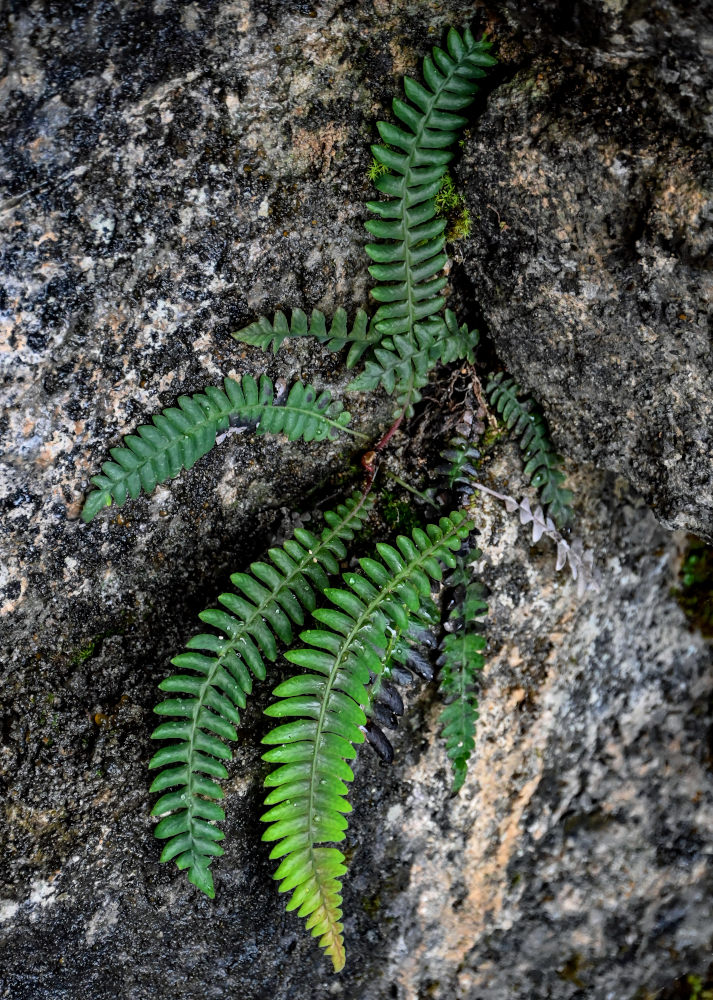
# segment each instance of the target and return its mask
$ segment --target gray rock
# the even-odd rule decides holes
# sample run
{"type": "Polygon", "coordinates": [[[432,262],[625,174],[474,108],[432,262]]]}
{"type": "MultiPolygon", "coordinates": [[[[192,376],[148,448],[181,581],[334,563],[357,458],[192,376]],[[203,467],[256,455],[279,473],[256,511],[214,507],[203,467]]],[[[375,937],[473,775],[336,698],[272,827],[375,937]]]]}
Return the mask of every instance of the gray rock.
{"type": "MultiPolygon", "coordinates": [[[[272,683],[262,686],[247,709],[227,788],[226,855],[215,866],[217,899],[205,899],[171,866],[159,865],[146,777],[157,683],[233,570],[244,566],[290,522],[290,509],[341,491],[359,454],[344,440],[311,448],[233,435],[169,489],[100,515],[89,527],[78,521],[82,495],[109,448],[158,408],[225,375],[264,370],[277,379],[303,376],[339,391],[347,381],[338,358],[297,342],[272,359],[232,341],[230,331],[274,308],[364,306],[368,284],[362,227],[373,119],[384,114],[397,77],[418,63],[427,38],[471,16],[472,5],[374,4],[95,2],[68,6],[12,4],[0,78],[4,325],[1,495],[4,557],[0,563],[2,662],[0,996],[20,1000],[344,998],[552,998],[626,996],[703,968],[710,951],[713,802],[709,743],[711,680],[709,649],[688,627],[670,592],[684,539],[663,529],[621,479],[572,466],[580,534],[597,553],[603,587],[580,602],[543,545],[532,551],[515,524],[492,500],[482,503],[483,574],[491,588],[491,630],[476,760],[464,792],[451,802],[434,685],[411,695],[390,771],[362,752],[354,785],[345,892],[346,971],[334,978],[296,916],[285,913],[261,839],[263,717],[272,683]]],[[[513,346],[510,358],[490,286],[509,281],[511,262],[499,260],[486,225],[456,251],[477,281],[487,251],[493,270],[482,304],[502,356],[548,406],[563,446],[569,442],[549,390],[552,370],[547,363],[529,382],[513,346]]],[[[494,164],[509,162],[491,127],[511,101],[513,124],[528,119],[527,102],[548,113],[534,91],[519,98],[513,77],[499,86],[466,151],[471,163],[487,135],[494,164]]],[[[396,439],[395,467],[416,481],[432,463],[436,442],[417,432],[396,439]]],[[[507,72],[543,64],[544,33],[528,36],[535,55],[498,19],[507,72]]],[[[388,399],[349,399],[359,425],[373,435],[389,421],[388,399]]],[[[488,482],[520,494],[519,466],[512,446],[489,465],[488,482]]],[[[453,303],[463,306],[470,294],[468,275],[453,267],[453,303]]],[[[687,261],[685,288],[699,295],[694,263],[687,261]]],[[[571,454],[590,456],[590,438],[580,437],[571,454]]],[[[525,258],[531,251],[526,231],[517,236],[525,258]]],[[[565,135],[566,108],[559,102],[556,117],[565,135]]],[[[620,403],[595,394],[586,405],[620,403]]],[[[511,25],[525,23],[511,4],[511,25]]]]}
{"type": "Polygon", "coordinates": [[[713,442],[711,438],[713,274],[713,11],[710,2],[627,4],[595,0],[570,4],[565,19],[561,3],[498,4],[520,39],[504,48],[514,72],[492,97],[468,143],[458,173],[476,221],[474,237],[463,251],[464,265],[498,355],[507,369],[543,401],[562,451],[624,475],[642,492],[662,522],[713,540],[713,442]]]}

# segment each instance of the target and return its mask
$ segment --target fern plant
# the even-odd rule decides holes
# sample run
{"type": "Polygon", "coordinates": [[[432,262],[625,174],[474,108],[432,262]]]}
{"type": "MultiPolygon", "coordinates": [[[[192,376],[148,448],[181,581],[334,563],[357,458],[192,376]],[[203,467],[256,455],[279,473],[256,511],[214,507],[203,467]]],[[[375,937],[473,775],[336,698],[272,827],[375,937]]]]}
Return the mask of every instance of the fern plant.
{"type": "MultiPolygon", "coordinates": [[[[473,746],[477,706],[475,676],[483,664],[482,618],[487,609],[470,569],[479,552],[463,552],[472,528],[467,502],[472,500],[477,449],[462,436],[451,441],[449,483],[463,508],[387,543],[343,572],[349,545],[361,530],[373,504],[371,492],[380,457],[403,419],[411,415],[434,365],[461,361],[472,367],[479,335],[444,308],[445,221],[437,216],[436,200],[459,129],[485,69],[495,63],[487,43],[466,31],[448,31],[447,50],[436,47],[423,64],[425,86],[409,78],[404,81],[406,100],[394,99],[392,110],[404,127],[379,122],[382,145],[373,146],[375,185],[387,200],[368,202],[371,269],[378,308],[372,318],[359,309],[350,327],[345,310],[338,308],[330,324],[320,310],[262,317],[233,335],[240,341],[277,353],[290,338],[310,336],[334,351],[346,349],[346,368],[365,362],[351,390],[383,388],[396,397],[395,423],[361,459],[366,474],[363,489],[325,514],[320,534],[298,527],[288,539],[230,579],[233,587],[198,617],[211,629],[194,635],[171,663],[178,670],[159,684],[166,697],[154,709],[162,719],[151,737],[164,743],[152,757],[155,834],[164,844],[161,861],[173,861],[204,894],[215,896],[211,865],[222,853],[223,790],[220,786],[248,697],[280,653],[302,671],[279,684],[266,714],[281,723],[264,738],[268,773],[264,836],[278,865],[273,877],[339,971],[345,963],[340,881],[347,868],[338,845],[345,838],[355,748],[366,740],[388,761],[394,752],[380,726],[391,727],[405,707],[396,685],[409,683],[412,672],[430,681],[434,669],[420,647],[436,644],[429,630],[438,618],[431,591],[450,569],[446,585],[455,596],[440,649],[441,726],[454,773],[453,792],[462,785],[473,746]]],[[[233,426],[286,435],[288,441],[319,441],[345,433],[364,445],[368,438],[349,426],[350,414],[326,391],[296,381],[283,397],[267,376],[246,376],[180,399],[123,440],[94,479],[81,516],[88,522],[113,502],[121,505],[192,467],[233,426]]],[[[489,387],[493,404],[521,438],[533,484],[540,486],[554,516],[566,516],[571,495],[563,488],[559,462],[532,407],[517,400],[517,387],[498,375],[489,387]]]]}
{"type": "Polygon", "coordinates": [[[456,567],[446,583],[455,590],[453,605],[448,617],[447,630],[441,644],[439,691],[445,703],[439,719],[454,777],[451,792],[455,795],[465,783],[468,762],[475,746],[475,726],[479,716],[475,674],[485,666],[483,652],[487,644],[483,633],[483,618],[489,609],[483,597],[483,585],[474,579],[469,564],[481,555],[477,548],[466,555],[458,555],[456,567]]]}
{"type": "Polygon", "coordinates": [[[269,856],[282,859],[274,877],[281,882],[280,891],[293,893],[287,909],[297,909],[339,971],[344,963],[339,876],[345,872],[343,855],[337,849],[318,846],[342,841],[347,824],[342,815],[351,811],[345,782],[354,777],[346,761],[356,756],[352,745],[364,742],[365,706],[370,702],[369,680],[381,673],[389,633],[403,633],[409,626],[409,615],[418,613],[422,596],[430,596],[430,581],[442,578],[441,565],[455,566],[453,551],[458,549],[472,526],[460,511],[423,530],[414,528],[411,538],[400,536],[395,547],[381,543],[377,549],[381,560],[362,558],[359,562],[364,575],[349,573],[342,578],[347,587],[324,589],[331,606],[315,610],[313,617],[321,627],[305,631],[299,636],[307,646],[285,653],[287,660],[311,671],[288,679],[272,692],[279,699],[265,711],[270,717],[295,719],[279,726],[262,740],[273,747],[263,758],[278,765],[265,782],[272,789],[265,802],[271,807],[261,818],[270,825],[262,839],[277,842],[269,856]]]}
{"type": "Polygon", "coordinates": [[[272,321],[262,317],[232,335],[236,340],[258,347],[264,351],[271,349],[275,355],[288,338],[312,337],[332,351],[339,351],[349,344],[349,349],[345,362],[347,368],[353,368],[368,348],[380,339],[364,310],[358,309],[352,328],[348,327],[347,315],[345,309],[337,308],[328,330],[324,314],[320,310],[314,309],[309,320],[301,309],[293,310],[289,323],[281,311],[276,312],[272,321]]]}
{"type": "Polygon", "coordinates": [[[389,393],[396,392],[399,411],[410,417],[424,382],[424,361],[443,332],[443,321],[438,315],[446,302],[441,293],[448,280],[440,274],[447,260],[444,231],[447,221],[436,216],[436,198],[452,155],[450,151],[467,119],[458,113],[470,106],[479,87],[476,82],[496,60],[489,54],[490,44],[485,39],[477,40],[467,27],[462,36],[452,28],[447,35],[447,51],[434,46],[433,57],[426,57],[423,64],[424,85],[408,77],[404,78],[405,100],[394,98],[392,110],[405,128],[381,121],[376,125],[385,144],[372,146],[373,157],[389,171],[376,179],[375,186],[388,200],[367,202],[368,209],[379,218],[365,222],[367,230],[377,241],[364,247],[374,263],[368,270],[377,282],[371,293],[380,305],[372,319],[376,330],[387,342],[375,351],[370,370],[351,384],[354,389],[371,389],[381,383],[389,393]],[[389,363],[386,354],[399,355],[395,363],[389,363]]]}
{"type": "Polygon", "coordinates": [[[170,407],[153,416],[151,424],[140,426],[135,434],[126,437],[122,446],[111,449],[112,460],[102,464],[102,473],[91,478],[96,489],[88,494],[82,513],[83,520],[88,523],[102,509],[114,501],[121,507],[130,496],[133,500],[143,491],[150,494],[159,484],[176,477],[184,469],[189,469],[215,445],[218,432],[227,429],[232,421],[254,429],[258,433],[284,433],[290,441],[319,441],[345,431],[363,439],[361,435],[347,427],[351,417],[339,400],[332,400],[328,389],[318,393],[313,386],[295,382],[284,401],[277,399],[272,381],[264,374],[257,380],[246,374],[240,382],[229,378],[224,379],[224,388],[207,387],[204,392],[179,397],[177,407],[170,407]]]}

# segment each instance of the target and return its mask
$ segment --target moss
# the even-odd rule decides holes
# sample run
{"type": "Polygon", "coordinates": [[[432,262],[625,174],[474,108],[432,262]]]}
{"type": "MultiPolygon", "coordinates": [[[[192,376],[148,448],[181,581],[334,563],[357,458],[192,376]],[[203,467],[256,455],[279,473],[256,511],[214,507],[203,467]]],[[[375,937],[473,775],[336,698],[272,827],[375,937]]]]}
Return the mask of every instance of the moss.
{"type": "Polygon", "coordinates": [[[673,589],[672,594],[676,599],[692,626],[707,638],[713,638],[713,549],[691,535],[679,573],[679,586],[673,589]]]}
{"type": "Polygon", "coordinates": [[[448,225],[446,231],[446,237],[449,242],[453,242],[466,238],[470,235],[472,227],[472,219],[463,197],[456,189],[450,173],[446,172],[443,178],[438,192],[435,198],[435,206],[437,215],[448,220],[448,225]]]}
{"type": "Polygon", "coordinates": [[[85,646],[76,651],[71,657],[70,662],[72,666],[76,666],[84,662],[90,658],[95,654],[96,649],[99,639],[92,640],[85,646]]]}
{"type": "Polygon", "coordinates": [[[381,176],[388,172],[388,168],[382,163],[376,160],[373,156],[372,158],[371,164],[367,172],[367,177],[370,182],[374,183],[381,176]]]}
{"type": "MultiPolygon", "coordinates": [[[[656,992],[656,1000],[713,1000],[713,964],[707,972],[686,974],[678,978],[662,990],[656,992]]],[[[647,999],[654,994],[642,993],[647,999]]]]}
{"type": "Polygon", "coordinates": [[[420,527],[422,523],[421,519],[408,501],[398,500],[392,492],[385,490],[381,494],[380,500],[383,518],[388,527],[401,533],[410,533],[414,527],[420,527]]]}

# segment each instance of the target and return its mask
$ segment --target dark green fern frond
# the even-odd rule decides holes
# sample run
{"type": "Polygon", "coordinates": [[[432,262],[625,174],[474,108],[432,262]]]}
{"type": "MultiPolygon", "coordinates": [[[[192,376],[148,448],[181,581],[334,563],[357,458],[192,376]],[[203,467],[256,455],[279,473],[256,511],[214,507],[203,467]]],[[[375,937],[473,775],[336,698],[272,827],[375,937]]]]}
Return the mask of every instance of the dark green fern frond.
{"type": "Polygon", "coordinates": [[[447,581],[448,585],[455,588],[454,603],[446,626],[449,630],[441,643],[439,690],[446,703],[439,719],[454,774],[452,793],[456,794],[463,785],[467,771],[467,763],[474,747],[475,724],[479,716],[475,676],[485,663],[482,653],[487,642],[481,633],[483,616],[487,614],[488,607],[483,598],[484,589],[481,584],[473,580],[468,564],[481,555],[475,548],[466,556],[459,555],[456,569],[447,581]]]}
{"type": "Polygon", "coordinates": [[[561,469],[562,458],[555,450],[550,438],[545,418],[535,403],[530,398],[518,399],[520,388],[511,377],[499,373],[490,377],[486,387],[486,394],[510,431],[519,438],[519,444],[525,460],[525,474],[533,486],[538,490],[542,503],[547,505],[547,514],[561,527],[568,523],[572,516],[572,492],[561,485],[566,479],[561,469]]]}
{"type": "Polygon", "coordinates": [[[472,527],[460,511],[423,530],[415,528],[411,537],[399,536],[396,546],[377,544],[379,559],[360,559],[363,574],[344,574],[345,588],[327,588],[324,592],[332,606],[319,609],[312,615],[322,627],[305,631],[300,637],[308,647],[287,652],[286,658],[312,672],[285,680],[274,692],[279,700],[266,711],[275,718],[295,717],[269,733],[262,741],[274,747],[263,758],[279,766],[266,778],[268,811],[261,819],[270,824],[262,839],[277,842],[269,857],[282,859],[274,877],[281,882],[280,890],[293,892],[287,909],[297,909],[339,971],[344,965],[340,884],[345,862],[340,850],[317,845],[343,841],[347,824],[344,814],[352,810],[345,796],[353,774],[346,761],[355,757],[354,745],[364,742],[365,707],[369,702],[369,678],[380,675],[390,636],[407,631],[412,615],[418,614],[422,598],[430,596],[430,580],[442,578],[441,564],[454,568],[455,554],[472,527]]]}
{"type": "Polygon", "coordinates": [[[466,361],[473,366],[475,362],[475,349],[479,342],[479,333],[477,329],[469,330],[466,323],[459,326],[454,312],[447,309],[445,313],[445,327],[442,331],[438,342],[440,349],[438,360],[445,365],[455,361],[466,361]]]}
{"type": "Polygon", "coordinates": [[[366,362],[364,370],[347,386],[350,391],[371,391],[381,386],[390,394],[396,394],[396,412],[408,417],[413,416],[413,407],[421,398],[420,389],[427,383],[429,372],[440,356],[443,324],[442,320],[432,319],[426,322],[416,324],[411,337],[397,335],[382,339],[379,346],[374,348],[372,355],[366,362]]]}
{"type": "Polygon", "coordinates": [[[384,655],[383,669],[378,676],[373,676],[368,689],[369,703],[365,707],[367,722],[365,728],[366,740],[378,756],[387,763],[392,763],[394,755],[393,745],[382,730],[397,728],[398,718],[404,713],[404,704],[398,686],[410,686],[413,682],[413,673],[428,683],[433,679],[434,671],[429,661],[422,651],[423,647],[435,647],[435,640],[430,630],[439,620],[438,610],[432,599],[424,597],[418,614],[413,614],[409,627],[403,634],[397,633],[389,637],[389,646],[384,655]]]}
{"type": "Polygon", "coordinates": [[[277,399],[272,381],[265,374],[257,381],[250,375],[245,375],[240,382],[226,377],[223,388],[209,387],[203,392],[179,397],[177,407],[170,407],[152,417],[152,424],[140,426],[135,434],[125,437],[123,446],[111,449],[112,460],[102,464],[102,473],[91,478],[96,489],[88,494],[81,514],[86,523],[113,500],[121,507],[129,497],[136,498],[143,491],[150,494],[159,484],[176,477],[184,469],[189,469],[215,446],[217,433],[227,429],[232,422],[252,426],[258,434],[283,432],[290,441],[319,441],[336,436],[338,432],[357,433],[347,428],[351,416],[338,400],[333,401],[328,390],[318,392],[313,386],[294,382],[285,401],[277,399]]]}
{"type": "Polygon", "coordinates": [[[470,105],[478,88],[475,80],[485,75],[484,69],[497,61],[487,53],[491,44],[483,40],[476,41],[468,28],[461,36],[452,28],[447,37],[447,52],[437,47],[423,63],[425,86],[407,77],[403,82],[407,100],[395,99],[391,107],[405,129],[382,121],[377,126],[386,145],[371,146],[375,159],[385,165],[389,172],[376,179],[376,186],[389,200],[368,202],[366,207],[380,219],[367,221],[366,228],[379,242],[368,244],[365,249],[375,264],[368,269],[377,282],[372,294],[381,304],[373,319],[376,331],[384,338],[406,337],[417,349],[416,326],[439,312],[446,301],[441,294],[447,279],[440,274],[447,260],[445,252],[445,220],[437,217],[435,200],[452,154],[448,150],[467,121],[459,112],[470,105]]]}
{"type": "Polygon", "coordinates": [[[231,335],[238,341],[256,346],[265,351],[271,349],[275,355],[286,339],[310,336],[325,344],[330,351],[338,351],[349,345],[346,363],[348,369],[354,367],[368,348],[379,341],[380,336],[369,323],[365,310],[358,310],[352,328],[348,329],[347,312],[339,307],[328,330],[324,314],[315,308],[309,320],[301,309],[293,310],[289,324],[283,312],[276,312],[272,323],[265,317],[261,317],[256,321],[231,335]]]}
{"type": "Polygon", "coordinates": [[[448,446],[440,455],[446,460],[446,464],[440,470],[446,478],[449,489],[457,491],[461,502],[473,493],[472,480],[478,475],[475,465],[481,458],[480,451],[466,438],[462,434],[458,434],[449,440],[448,446]]]}
{"type": "Polygon", "coordinates": [[[222,740],[235,740],[239,714],[252,690],[252,675],[261,681],[266,673],[265,659],[275,661],[278,642],[291,643],[294,625],[304,625],[304,610],[313,611],[317,602],[316,593],[327,588],[329,574],[336,574],[346,553],[344,542],[352,539],[372,503],[370,499],[358,494],[324,515],[326,526],[319,537],[301,527],[295,530],[294,537],[268,552],[270,562],[253,562],[248,573],[235,573],[230,579],[237,590],[218,597],[225,610],[206,610],[198,616],[218,632],[195,635],[187,644],[188,651],[171,660],[181,671],[160,683],[161,690],[179,695],[158,704],[156,714],[174,717],[156,728],[151,738],[176,741],[155,753],[149,768],[162,768],[151,787],[152,792],[177,789],[160,797],[151,814],[171,813],[156,826],[155,835],[167,841],[160,860],[174,860],[180,869],[188,869],[189,879],[211,898],[214,894],[210,865],[212,858],[223,853],[217,842],[224,836],[213,823],[224,819],[223,809],[215,803],[224,796],[215,778],[228,777],[223,761],[232,755],[222,740]]]}

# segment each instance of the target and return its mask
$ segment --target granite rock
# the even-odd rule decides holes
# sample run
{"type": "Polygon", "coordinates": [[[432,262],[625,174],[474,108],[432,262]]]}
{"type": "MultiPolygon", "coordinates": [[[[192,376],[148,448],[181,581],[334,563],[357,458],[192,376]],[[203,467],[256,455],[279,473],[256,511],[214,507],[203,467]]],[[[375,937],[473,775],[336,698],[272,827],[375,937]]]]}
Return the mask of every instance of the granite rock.
{"type": "Polygon", "coordinates": [[[645,4],[588,0],[565,5],[546,1],[535,4],[503,3],[496,5],[516,37],[504,47],[513,72],[492,97],[469,140],[458,171],[472,214],[477,217],[476,236],[463,252],[465,268],[499,359],[523,386],[541,399],[563,452],[627,476],[663,522],[713,541],[713,354],[713,8],[708,0],[696,3],[661,0],[645,4]]]}
{"type": "MultiPolygon", "coordinates": [[[[78,516],[88,482],[110,447],[158,408],[225,376],[265,370],[274,378],[304,377],[340,392],[348,379],[337,357],[298,341],[269,358],[230,339],[230,331],[274,308],[364,306],[368,285],[362,225],[374,118],[384,116],[398,76],[418,65],[426,39],[473,15],[467,2],[279,3],[268,0],[9,3],[0,76],[2,276],[2,557],[0,568],[2,721],[0,823],[0,996],[20,1000],[174,1000],[359,997],[364,1000],[645,997],[688,971],[702,971],[710,953],[713,805],[710,651],[671,597],[685,537],[662,527],[622,477],[570,463],[580,535],[597,554],[603,585],[580,601],[543,544],[532,550],[517,524],[490,500],[478,515],[492,618],[476,759],[460,798],[450,801],[447,758],[438,736],[435,686],[411,694],[391,771],[362,752],[353,789],[345,900],[348,966],[335,978],[276,890],[260,835],[263,717],[271,684],[255,692],[227,783],[226,855],[215,867],[217,899],[204,899],[172,866],[158,865],[146,771],[158,681],[228,577],[287,529],[294,506],[304,510],[351,484],[358,453],[347,439],[308,449],[273,438],[231,437],[175,484],[83,525],[78,516]]],[[[475,216],[484,196],[472,169],[476,164],[501,211],[516,137],[537,110],[573,141],[566,99],[550,103],[530,84],[567,72],[574,88],[589,73],[613,73],[603,40],[607,24],[623,23],[619,5],[588,6],[564,24],[559,7],[544,3],[481,6],[477,17],[497,33],[503,56],[483,118],[474,123],[459,170],[475,216]],[[596,9],[600,35],[584,38],[583,14],[596,9]],[[547,55],[548,37],[569,54],[569,65],[547,55]]],[[[495,292],[533,262],[532,234],[493,227],[482,210],[471,241],[454,248],[452,303],[467,315],[476,286],[495,349],[545,404],[567,453],[628,475],[667,521],[706,532],[702,498],[680,515],[672,482],[659,464],[663,502],[642,473],[658,454],[641,448],[639,467],[620,459],[613,436],[584,434],[552,389],[557,355],[544,350],[531,377],[527,350],[509,339],[503,300],[495,292]]],[[[417,481],[432,462],[436,444],[417,431],[395,438],[394,468],[417,481]]],[[[702,233],[672,270],[691,299],[706,292],[702,233]]],[[[514,447],[501,445],[484,473],[491,486],[524,490],[514,447]]],[[[389,422],[389,400],[351,396],[357,425],[373,436],[389,422]]],[[[707,468],[681,415],[680,482],[707,468]]],[[[669,374],[682,413],[689,413],[688,354],[669,374]]],[[[585,399],[590,416],[616,406],[598,381],[585,399]]],[[[666,204],[691,233],[690,204],[673,192],[666,204]]],[[[671,115],[656,126],[670,133],[672,170],[679,136],[671,115]]],[[[557,318],[558,299],[542,284],[542,303],[557,318]]],[[[650,431],[651,415],[639,406],[631,422],[650,431]]],[[[652,407],[670,406],[663,378],[652,407]]],[[[605,170],[593,145],[590,169],[605,170]]],[[[700,111],[689,102],[691,136],[700,111]]],[[[661,358],[641,353],[641,369],[661,358]]]]}

